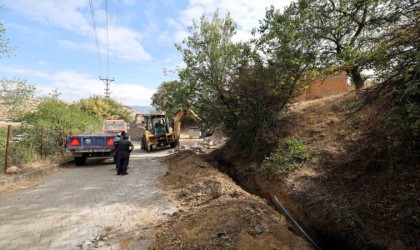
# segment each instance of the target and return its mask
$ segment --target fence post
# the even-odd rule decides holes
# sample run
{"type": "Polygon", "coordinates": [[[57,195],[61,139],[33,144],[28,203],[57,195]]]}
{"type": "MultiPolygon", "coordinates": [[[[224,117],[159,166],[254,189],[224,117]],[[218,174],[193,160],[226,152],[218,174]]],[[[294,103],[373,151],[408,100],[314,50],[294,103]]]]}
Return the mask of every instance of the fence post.
{"type": "Polygon", "coordinates": [[[8,125],[7,136],[6,146],[5,159],[4,171],[6,172],[6,171],[8,167],[8,155],[9,147],[10,135],[11,125],[8,125]]]}
{"type": "Polygon", "coordinates": [[[42,126],[41,131],[41,139],[40,152],[40,156],[42,160],[43,157],[43,141],[44,133],[44,129],[42,126]]]}

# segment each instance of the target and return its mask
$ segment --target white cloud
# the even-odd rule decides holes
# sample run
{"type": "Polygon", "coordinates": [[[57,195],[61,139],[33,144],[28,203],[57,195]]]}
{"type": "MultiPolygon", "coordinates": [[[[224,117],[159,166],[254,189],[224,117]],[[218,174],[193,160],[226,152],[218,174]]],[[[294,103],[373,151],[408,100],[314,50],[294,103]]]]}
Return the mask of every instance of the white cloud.
{"type": "Polygon", "coordinates": [[[177,30],[183,29],[183,25],[176,20],[172,18],[168,18],[166,21],[166,22],[168,26],[168,27],[175,28],[177,30]]]}
{"type": "Polygon", "coordinates": [[[131,6],[135,4],[137,2],[134,0],[125,0],[123,1],[125,5],[131,6]]]}
{"type": "Polygon", "coordinates": [[[174,39],[176,43],[180,43],[181,42],[191,34],[185,31],[181,30],[182,31],[177,31],[175,34],[174,39]]]}
{"type": "MultiPolygon", "coordinates": [[[[3,72],[16,75],[37,77],[49,82],[49,85],[37,86],[41,93],[45,95],[55,89],[62,93],[62,98],[67,99],[76,100],[89,97],[95,95],[104,95],[105,84],[101,80],[93,78],[88,74],[84,74],[71,70],[67,70],[56,72],[51,74],[39,71],[28,69],[23,67],[15,66],[0,65],[0,72],[3,72]]],[[[156,90],[148,88],[136,83],[128,83],[112,82],[110,86],[112,98],[126,105],[150,105],[152,95],[156,90]]]]}
{"type": "Polygon", "coordinates": [[[251,30],[259,26],[259,21],[264,18],[266,9],[272,5],[278,9],[283,9],[286,5],[290,4],[293,0],[262,0],[258,1],[238,0],[212,0],[206,1],[194,0],[190,0],[188,6],[185,10],[181,11],[178,20],[178,22],[182,24],[186,27],[191,26],[193,19],[198,20],[203,14],[210,17],[218,8],[222,18],[229,11],[233,20],[238,24],[237,30],[237,34],[234,38],[235,41],[243,41],[251,39],[251,30]]]}
{"type": "Polygon", "coordinates": [[[107,38],[106,33],[104,29],[98,29],[98,40],[99,46],[97,48],[93,42],[76,42],[65,40],[59,40],[58,43],[62,46],[66,48],[79,49],[88,50],[96,54],[99,48],[99,53],[104,56],[108,56],[108,47],[109,49],[109,56],[118,58],[134,62],[145,61],[152,59],[151,55],[145,51],[142,45],[137,41],[141,39],[141,35],[129,29],[123,28],[118,28],[118,36],[116,36],[117,31],[114,27],[110,27],[108,32],[109,38],[107,38]],[[109,47],[106,45],[109,40],[109,47]]]}
{"type": "Polygon", "coordinates": [[[38,66],[42,66],[49,65],[51,64],[47,61],[38,61],[37,64],[38,66]]]}
{"type": "Polygon", "coordinates": [[[233,41],[236,42],[247,41],[253,38],[252,34],[250,33],[252,32],[248,32],[243,30],[238,30],[234,36],[232,38],[233,41]]]}
{"type": "Polygon", "coordinates": [[[156,38],[156,42],[160,44],[171,44],[174,42],[170,39],[172,38],[169,33],[170,32],[166,31],[164,32],[159,33],[161,34],[157,34],[156,38]]]}
{"type": "Polygon", "coordinates": [[[35,0],[25,0],[25,2],[13,0],[4,0],[4,4],[11,9],[28,19],[40,22],[46,25],[52,25],[70,30],[75,31],[89,27],[88,21],[87,21],[79,10],[86,7],[84,0],[63,1],[45,0],[41,1],[35,0]]]}
{"type": "Polygon", "coordinates": [[[0,72],[5,72],[10,74],[21,75],[28,76],[26,75],[33,76],[43,78],[47,78],[48,76],[48,74],[44,72],[33,70],[27,69],[23,67],[18,66],[0,65],[0,72]]]}
{"type": "MultiPolygon", "coordinates": [[[[118,58],[130,61],[146,61],[151,59],[151,55],[147,53],[141,43],[141,34],[133,30],[126,27],[119,26],[117,31],[115,26],[109,25],[107,34],[103,21],[104,11],[95,9],[96,32],[98,41],[98,49],[96,48],[92,26],[88,7],[85,0],[60,1],[48,0],[39,1],[37,0],[25,0],[25,5],[21,1],[9,0],[5,0],[5,5],[26,18],[46,25],[61,28],[84,37],[86,41],[79,41],[75,42],[67,40],[60,40],[59,44],[63,45],[67,48],[72,48],[85,49],[95,53],[99,50],[102,55],[107,55],[109,42],[110,55],[114,55],[118,58]]],[[[126,1],[125,4],[135,4],[134,0],[126,1]]],[[[110,20],[114,17],[109,16],[110,20]]]]}
{"type": "Polygon", "coordinates": [[[150,89],[140,85],[131,84],[127,83],[115,83],[116,87],[112,93],[111,92],[111,97],[121,102],[126,105],[150,105],[152,96],[156,90],[154,89],[150,89]]]}
{"type": "Polygon", "coordinates": [[[196,20],[200,18],[200,16],[201,16],[206,13],[206,9],[200,6],[189,6],[188,8],[181,12],[181,17],[180,15],[179,20],[183,25],[187,26],[191,26],[192,24],[192,20],[194,19],[196,20]]]}

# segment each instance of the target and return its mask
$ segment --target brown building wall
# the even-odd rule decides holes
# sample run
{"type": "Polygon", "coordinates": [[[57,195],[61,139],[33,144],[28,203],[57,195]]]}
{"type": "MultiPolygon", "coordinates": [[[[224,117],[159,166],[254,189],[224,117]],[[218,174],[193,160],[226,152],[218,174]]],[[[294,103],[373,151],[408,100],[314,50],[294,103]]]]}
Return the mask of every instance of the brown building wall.
{"type": "Polygon", "coordinates": [[[347,83],[348,75],[343,73],[338,75],[332,76],[325,79],[321,79],[312,81],[308,83],[307,88],[301,91],[301,94],[299,94],[298,99],[303,100],[308,100],[315,99],[338,94],[345,92],[348,88],[347,83]]]}

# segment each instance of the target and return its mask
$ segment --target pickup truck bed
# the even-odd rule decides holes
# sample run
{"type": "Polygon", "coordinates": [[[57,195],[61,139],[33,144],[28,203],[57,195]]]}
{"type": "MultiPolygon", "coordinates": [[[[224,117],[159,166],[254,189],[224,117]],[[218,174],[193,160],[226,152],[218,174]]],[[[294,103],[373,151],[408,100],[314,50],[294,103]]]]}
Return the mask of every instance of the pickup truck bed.
{"type": "Polygon", "coordinates": [[[66,141],[66,152],[71,152],[74,158],[76,166],[80,166],[84,165],[88,157],[114,157],[115,153],[113,142],[115,135],[68,135],[66,141]]]}

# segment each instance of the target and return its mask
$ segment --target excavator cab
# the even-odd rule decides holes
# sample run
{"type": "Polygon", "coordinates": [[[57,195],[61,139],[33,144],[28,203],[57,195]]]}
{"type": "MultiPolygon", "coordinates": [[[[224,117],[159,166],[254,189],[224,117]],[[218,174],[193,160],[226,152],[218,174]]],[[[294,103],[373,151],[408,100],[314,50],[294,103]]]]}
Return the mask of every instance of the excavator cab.
{"type": "Polygon", "coordinates": [[[169,133],[169,128],[168,121],[165,115],[151,115],[144,118],[146,118],[145,121],[146,129],[150,131],[155,135],[157,135],[169,133]]]}

